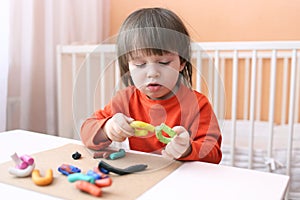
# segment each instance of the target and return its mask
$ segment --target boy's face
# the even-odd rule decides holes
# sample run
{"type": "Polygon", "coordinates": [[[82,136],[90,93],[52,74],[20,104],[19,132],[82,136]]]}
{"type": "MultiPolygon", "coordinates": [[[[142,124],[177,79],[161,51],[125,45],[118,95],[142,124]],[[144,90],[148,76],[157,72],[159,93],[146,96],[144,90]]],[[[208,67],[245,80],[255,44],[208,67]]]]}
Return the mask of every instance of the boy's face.
{"type": "Polygon", "coordinates": [[[173,95],[172,89],[174,90],[178,79],[179,73],[184,67],[185,63],[180,64],[180,59],[178,54],[174,53],[166,53],[162,55],[152,55],[148,56],[141,53],[136,53],[133,57],[129,62],[129,70],[134,84],[139,90],[152,99],[166,99],[173,95]]]}

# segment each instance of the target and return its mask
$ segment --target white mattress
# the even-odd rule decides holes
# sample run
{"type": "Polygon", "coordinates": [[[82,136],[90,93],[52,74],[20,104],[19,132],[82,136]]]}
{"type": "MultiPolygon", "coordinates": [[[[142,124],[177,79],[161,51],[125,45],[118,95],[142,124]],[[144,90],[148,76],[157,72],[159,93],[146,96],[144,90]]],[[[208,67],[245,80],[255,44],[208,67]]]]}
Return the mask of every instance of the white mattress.
{"type": "MultiPolygon", "coordinates": [[[[268,148],[269,128],[269,122],[256,122],[254,124],[254,134],[253,169],[261,171],[269,171],[271,165],[265,162],[272,162],[277,167],[271,172],[281,174],[286,174],[287,170],[286,166],[288,142],[288,131],[289,129],[287,125],[275,125],[273,131],[273,145],[272,158],[268,158],[268,148]]],[[[238,120],[236,123],[236,135],[234,163],[234,166],[244,168],[248,168],[248,152],[250,125],[251,125],[249,121],[242,121],[238,120]]],[[[290,175],[291,181],[289,199],[300,198],[300,124],[295,124],[294,127],[293,141],[291,170],[290,175]]],[[[221,164],[226,165],[231,165],[231,147],[232,121],[223,120],[220,124],[223,138],[222,145],[223,156],[221,164]]]]}

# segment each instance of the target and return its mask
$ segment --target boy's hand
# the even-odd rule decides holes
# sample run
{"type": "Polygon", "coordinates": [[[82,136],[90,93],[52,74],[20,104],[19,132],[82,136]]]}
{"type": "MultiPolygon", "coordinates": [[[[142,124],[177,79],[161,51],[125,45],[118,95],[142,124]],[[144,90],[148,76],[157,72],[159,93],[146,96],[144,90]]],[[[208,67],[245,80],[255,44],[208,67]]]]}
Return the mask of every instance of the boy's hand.
{"type": "Polygon", "coordinates": [[[129,117],[128,117],[121,113],[116,113],[112,118],[108,120],[104,126],[104,131],[110,140],[118,142],[121,142],[125,140],[126,138],[134,135],[134,130],[129,124],[135,120],[129,117]]]}
{"type": "Polygon", "coordinates": [[[184,127],[180,126],[178,126],[171,128],[178,134],[166,145],[165,150],[162,151],[162,155],[165,157],[177,159],[181,157],[187,156],[190,152],[191,151],[190,142],[190,136],[188,132],[184,127]]]}

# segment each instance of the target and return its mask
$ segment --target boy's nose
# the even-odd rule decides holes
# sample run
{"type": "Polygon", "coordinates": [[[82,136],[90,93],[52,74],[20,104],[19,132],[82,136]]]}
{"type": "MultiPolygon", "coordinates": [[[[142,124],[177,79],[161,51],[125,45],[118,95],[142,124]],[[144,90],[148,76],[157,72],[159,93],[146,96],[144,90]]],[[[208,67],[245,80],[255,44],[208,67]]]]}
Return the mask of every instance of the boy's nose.
{"type": "Polygon", "coordinates": [[[150,64],[147,68],[148,72],[147,73],[147,77],[150,78],[156,78],[160,76],[160,74],[158,70],[155,68],[157,67],[152,64],[150,64]]]}

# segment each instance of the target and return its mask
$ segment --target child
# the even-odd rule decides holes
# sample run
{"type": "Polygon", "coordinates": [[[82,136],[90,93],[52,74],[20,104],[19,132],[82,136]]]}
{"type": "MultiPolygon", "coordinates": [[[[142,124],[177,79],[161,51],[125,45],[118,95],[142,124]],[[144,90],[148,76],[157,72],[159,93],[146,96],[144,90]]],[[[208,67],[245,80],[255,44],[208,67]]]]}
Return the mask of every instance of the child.
{"type": "Polygon", "coordinates": [[[138,151],[156,153],[171,158],[184,161],[201,161],[213,163],[220,163],[222,155],[221,150],[221,134],[217,120],[208,99],[202,94],[191,89],[192,81],[192,66],[190,62],[191,53],[190,46],[191,41],[186,28],[178,16],[171,11],[163,8],[145,8],[136,11],[129,15],[122,25],[117,40],[117,51],[122,80],[126,87],[116,93],[109,103],[103,109],[97,111],[83,123],[80,134],[83,142],[89,149],[101,149],[107,147],[114,141],[121,142],[128,138],[130,149],[138,151]],[[150,132],[144,137],[134,136],[134,130],[129,124],[134,121],[142,121],[157,126],[163,123],[172,128],[177,134],[167,145],[157,139],[155,133],[150,132]]]}

